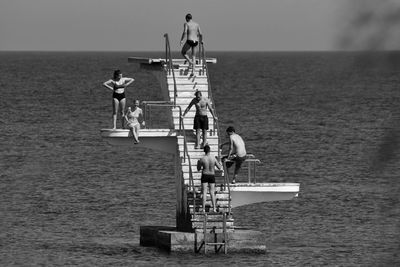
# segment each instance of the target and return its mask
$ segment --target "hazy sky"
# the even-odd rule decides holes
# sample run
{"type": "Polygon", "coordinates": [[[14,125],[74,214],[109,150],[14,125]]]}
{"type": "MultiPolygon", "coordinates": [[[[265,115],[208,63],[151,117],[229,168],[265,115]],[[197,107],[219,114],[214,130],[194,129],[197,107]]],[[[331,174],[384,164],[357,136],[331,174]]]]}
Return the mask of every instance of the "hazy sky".
{"type": "Polygon", "coordinates": [[[173,50],[178,50],[180,38],[186,13],[192,13],[194,21],[199,23],[204,34],[206,50],[258,50],[262,51],[281,50],[328,50],[346,48],[368,48],[373,41],[373,48],[396,49],[398,45],[399,34],[389,30],[399,25],[397,20],[392,18],[389,25],[385,24],[385,32],[374,24],[390,11],[395,19],[399,9],[400,0],[225,0],[51,0],[0,0],[0,50],[90,50],[159,51],[164,49],[163,33],[169,33],[173,50]],[[379,32],[379,37],[373,38],[379,32]]]}

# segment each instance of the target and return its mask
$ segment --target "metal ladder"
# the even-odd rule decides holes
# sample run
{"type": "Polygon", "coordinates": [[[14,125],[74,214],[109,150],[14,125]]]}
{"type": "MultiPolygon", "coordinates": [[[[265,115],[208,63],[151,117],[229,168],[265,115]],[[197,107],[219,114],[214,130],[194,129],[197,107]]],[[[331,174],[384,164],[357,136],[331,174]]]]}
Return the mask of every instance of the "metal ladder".
{"type": "Polygon", "coordinates": [[[204,255],[205,254],[207,254],[207,247],[210,246],[214,246],[214,250],[216,254],[217,253],[223,248],[224,254],[227,254],[227,241],[228,241],[226,228],[227,220],[227,216],[226,212],[222,212],[223,218],[223,230],[222,234],[223,240],[218,241],[218,232],[217,234],[215,225],[210,231],[207,230],[211,229],[207,227],[209,221],[208,219],[209,213],[202,213],[204,214],[203,223],[203,240],[200,245],[198,249],[196,245],[195,252],[198,253],[203,248],[204,255]],[[208,240],[213,240],[212,242],[208,242],[208,240]]]}

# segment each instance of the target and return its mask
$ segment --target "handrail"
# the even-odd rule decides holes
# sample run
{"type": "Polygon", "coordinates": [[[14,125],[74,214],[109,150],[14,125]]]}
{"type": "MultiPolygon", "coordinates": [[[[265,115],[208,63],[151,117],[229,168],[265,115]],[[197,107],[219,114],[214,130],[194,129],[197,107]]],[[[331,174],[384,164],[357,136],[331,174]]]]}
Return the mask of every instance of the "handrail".
{"type": "MultiPolygon", "coordinates": [[[[150,107],[153,106],[175,106],[172,102],[168,101],[143,101],[142,103],[144,106],[144,111],[145,109],[144,116],[144,120],[149,123],[146,123],[146,127],[149,127],[147,126],[151,125],[150,112],[150,107]]],[[[181,130],[181,124],[179,127],[179,130],[181,130]]],[[[180,106],[179,108],[181,109],[180,106]]]]}
{"type": "MultiPolygon", "coordinates": [[[[183,159],[185,163],[187,158],[189,165],[189,183],[192,190],[194,191],[194,183],[192,167],[190,156],[188,149],[186,133],[182,117],[182,108],[168,101],[144,101],[142,102],[145,106],[145,111],[146,111],[147,111],[147,107],[150,106],[162,106],[167,107],[178,108],[179,110],[179,123],[180,121],[179,128],[179,133],[183,135],[184,143],[184,157],[183,159]]],[[[147,112],[146,112],[145,113],[145,120],[149,119],[147,117],[147,112]]]]}
{"type": "MultiPolygon", "coordinates": [[[[214,103],[212,95],[211,84],[209,76],[208,66],[207,65],[205,52],[203,40],[203,36],[201,35],[200,34],[199,57],[201,58],[202,64],[202,69],[205,74],[207,78],[208,88],[208,95],[212,102],[213,103],[214,103]]],[[[230,191],[229,178],[227,175],[227,170],[225,162],[224,165],[224,184],[225,189],[228,188],[228,195],[229,195],[228,199],[229,215],[231,212],[231,195],[230,191]]],[[[221,145],[219,126],[218,120],[214,120],[214,135],[215,133],[215,129],[217,130],[218,142],[218,158],[220,161],[221,157],[221,152],[220,143],[221,145]]],[[[218,118],[216,110],[215,105],[213,105],[214,113],[214,114],[218,118]]]]}
{"type": "MultiPolygon", "coordinates": [[[[202,63],[202,68],[205,73],[207,78],[208,88],[208,98],[212,101],[210,102],[214,103],[212,95],[211,84],[210,79],[208,73],[208,69],[206,61],[205,51],[204,47],[203,38],[201,34],[200,37],[200,41],[199,50],[200,56],[202,63]]],[[[215,135],[215,130],[217,130],[218,136],[218,148],[221,148],[220,147],[220,142],[221,144],[219,133],[219,124],[217,120],[214,120],[214,126],[213,124],[214,133],[215,135]]],[[[215,117],[218,117],[215,105],[213,103],[213,108],[215,117]]],[[[218,149],[218,158],[221,158],[221,154],[220,149],[218,149]]]]}
{"type": "Polygon", "coordinates": [[[172,73],[174,84],[174,100],[173,102],[175,106],[176,104],[177,90],[175,74],[173,64],[170,45],[169,38],[167,33],[164,34],[165,40],[165,58],[167,70],[169,75],[171,75],[171,71],[172,73]]]}

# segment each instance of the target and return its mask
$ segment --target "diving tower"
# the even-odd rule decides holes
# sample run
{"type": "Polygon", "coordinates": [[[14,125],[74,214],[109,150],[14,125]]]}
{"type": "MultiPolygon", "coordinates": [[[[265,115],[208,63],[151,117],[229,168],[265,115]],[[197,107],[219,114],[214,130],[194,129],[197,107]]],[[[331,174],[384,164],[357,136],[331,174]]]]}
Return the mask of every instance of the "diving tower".
{"type": "MultiPolygon", "coordinates": [[[[101,129],[101,136],[107,142],[113,145],[133,146],[137,148],[146,148],[174,154],[175,164],[176,214],[176,227],[166,226],[140,226],[140,244],[144,246],[154,246],[170,251],[206,251],[211,247],[216,251],[250,251],[265,252],[266,246],[263,233],[255,230],[244,229],[234,225],[234,218],[232,208],[259,202],[289,200],[297,196],[300,185],[296,183],[256,183],[256,166],[261,162],[250,154],[244,163],[247,167],[248,172],[246,181],[234,184],[229,183],[229,173],[224,165],[224,172],[218,172],[216,179],[216,204],[218,212],[211,212],[208,208],[211,202],[208,192],[207,197],[206,211],[202,208],[200,172],[196,170],[197,162],[204,154],[203,149],[195,149],[195,134],[193,128],[193,119],[196,111],[192,108],[182,120],[180,116],[193,98],[196,91],[200,91],[204,97],[209,98],[215,111],[209,79],[207,64],[214,64],[218,61],[214,58],[205,58],[204,47],[200,45],[200,56],[195,66],[195,75],[191,76],[189,71],[188,64],[182,59],[172,59],[170,55],[168,36],[166,36],[166,58],[155,58],[129,57],[128,61],[135,64],[139,64],[141,68],[150,71],[159,82],[162,101],[143,101],[143,109],[146,123],[146,127],[140,130],[139,137],[140,143],[134,145],[128,129],[101,129]],[[162,125],[156,122],[160,116],[164,116],[162,125]]],[[[220,133],[217,121],[209,115],[208,143],[214,155],[220,157],[220,133]]]]}

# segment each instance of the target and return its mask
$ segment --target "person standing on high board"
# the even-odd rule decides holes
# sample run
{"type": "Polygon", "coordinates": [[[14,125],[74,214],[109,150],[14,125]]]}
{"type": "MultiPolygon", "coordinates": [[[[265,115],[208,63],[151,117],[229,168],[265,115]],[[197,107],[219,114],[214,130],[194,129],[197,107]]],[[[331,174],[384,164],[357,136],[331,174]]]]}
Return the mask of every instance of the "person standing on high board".
{"type": "Polygon", "coordinates": [[[205,213],[205,207],[207,192],[207,186],[208,184],[212,203],[213,211],[217,212],[215,200],[215,167],[221,170],[222,166],[216,159],[216,158],[210,155],[210,146],[205,144],[204,148],[205,156],[198,160],[197,165],[197,170],[202,172],[201,180],[202,186],[203,209],[203,213],[205,213]]]}
{"type": "Polygon", "coordinates": [[[192,76],[194,75],[194,70],[196,62],[195,58],[196,46],[198,45],[199,41],[199,37],[202,35],[201,32],[199,24],[193,21],[192,19],[192,15],[191,14],[187,14],[185,18],[186,19],[186,23],[184,24],[184,28],[181,39],[181,44],[182,48],[181,52],[183,56],[189,63],[189,68],[192,67],[191,77],[192,76]],[[189,55],[188,57],[187,53],[190,48],[191,50],[192,56],[192,60],[190,60],[189,55]],[[184,39],[186,38],[186,41],[183,46],[184,39]]]}
{"type": "Polygon", "coordinates": [[[125,107],[126,103],[125,88],[129,86],[134,80],[133,78],[125,77],[123,77],[121,71],[119,70],[115,70],[113,76],[113,78],[103,83],[103,86],[107,88],[112,91],[113,91],[113,127],[114,131],[116,129],[117,115],[119,108],[121,109],[122,123],[122,128],[124,128],[125,107]]]}

